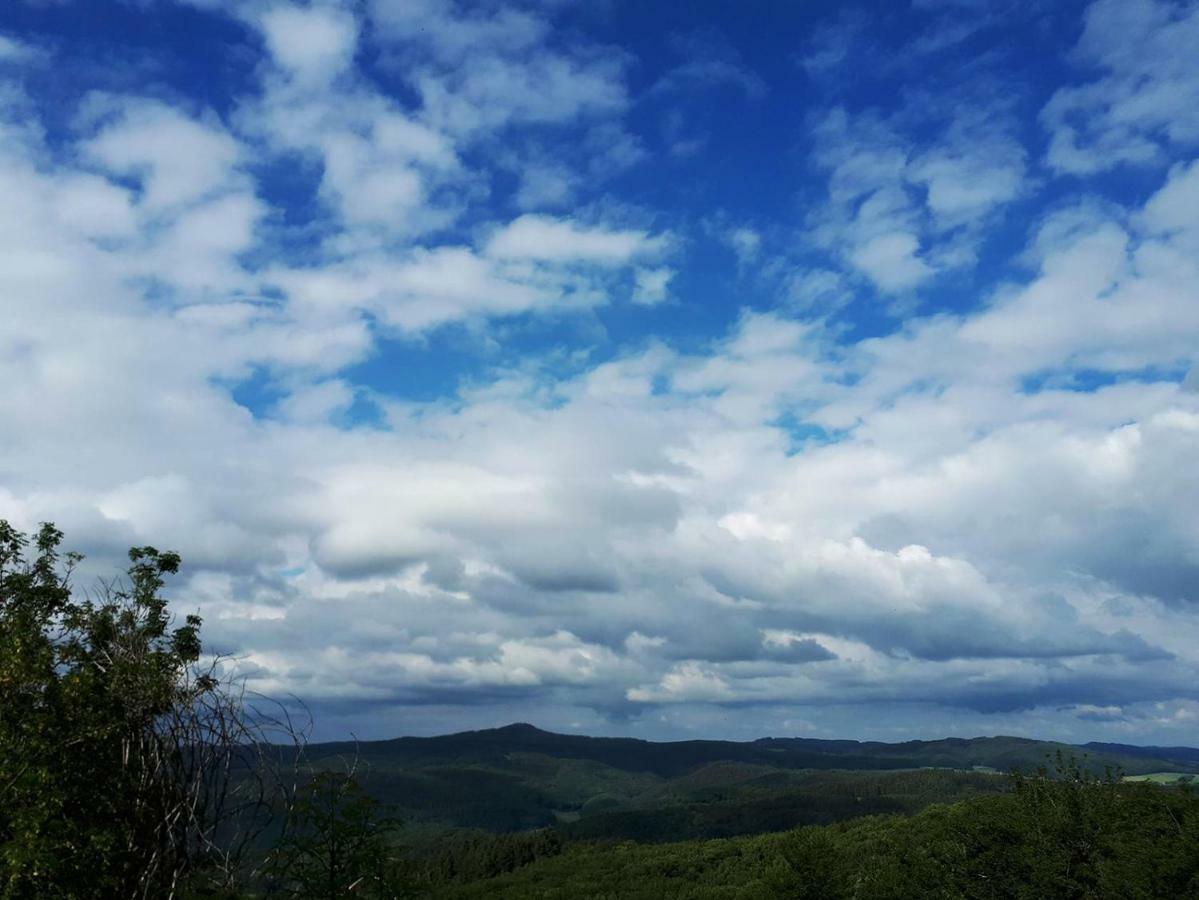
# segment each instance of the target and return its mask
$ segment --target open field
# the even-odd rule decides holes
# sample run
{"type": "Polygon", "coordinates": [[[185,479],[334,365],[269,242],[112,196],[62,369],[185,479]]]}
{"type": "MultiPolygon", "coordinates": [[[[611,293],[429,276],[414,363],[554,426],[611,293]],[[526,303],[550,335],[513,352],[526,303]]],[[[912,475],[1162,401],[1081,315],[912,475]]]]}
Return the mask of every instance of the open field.
{"type": "Polygon", "coordinates": [[[1187,784],[1199,780],[1195,774],[1179,772],[1158,772],[1138,775],[1125,775],[1123,781],[1134,782],[1148,782],[1158,784],[1187,784]]]}

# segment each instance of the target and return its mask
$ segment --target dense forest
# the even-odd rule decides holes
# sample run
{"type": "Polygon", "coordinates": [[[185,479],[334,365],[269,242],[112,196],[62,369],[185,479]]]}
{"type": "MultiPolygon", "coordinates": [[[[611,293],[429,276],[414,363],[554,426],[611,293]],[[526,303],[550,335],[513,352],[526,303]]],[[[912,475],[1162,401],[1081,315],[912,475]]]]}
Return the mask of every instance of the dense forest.
{"type": "Polygon", "coordinates": [[[495,878],[433,889],[433,896],[487,898],[850,898],[1190,898],[1199,897],[1199,799],[1187,789],[1169,789],[1091,778],[1066,763],[1062,771],[1015,781],[1013,792],[931,807],[913,816],[878,816],[760,836],[654,845],[619,842],[581,844],[495,878]]]}
{"type": "Polygon", "coordinates": [[[891,744],[768,738],[748,743],[701,741],[666,743],[553,734],[525,725],[436,737],[352,744],[308,744],[285,705],[253,702],[202,649],[200,618],[173,619],[162,591],[181,559],[151,547],[133,548],[125,577],[91,592],[76,592],[70,581],[80,557],[59,551],[64,536],[50,525],[30,537],[0,521],[0,899],[366,897],[1109,898],[1199,898],[1199,755],[1191,748],[1075,747],[1007,737],[891,744]]]}

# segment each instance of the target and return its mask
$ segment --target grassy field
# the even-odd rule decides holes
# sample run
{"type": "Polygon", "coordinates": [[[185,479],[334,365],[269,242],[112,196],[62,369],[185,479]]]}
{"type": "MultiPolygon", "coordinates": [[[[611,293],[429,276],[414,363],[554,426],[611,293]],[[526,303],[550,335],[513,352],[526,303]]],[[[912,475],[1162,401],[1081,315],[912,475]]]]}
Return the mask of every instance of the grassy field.
{"type": "Polygon", "coordinates": [[[1124,781],[1135,782],[1148,782],[1158,784],[1185,784],[1197,781],[1199,777],[1191,773],[1173,772],[1157,772],[1137,775],[1124,776],[1124,781]]]}

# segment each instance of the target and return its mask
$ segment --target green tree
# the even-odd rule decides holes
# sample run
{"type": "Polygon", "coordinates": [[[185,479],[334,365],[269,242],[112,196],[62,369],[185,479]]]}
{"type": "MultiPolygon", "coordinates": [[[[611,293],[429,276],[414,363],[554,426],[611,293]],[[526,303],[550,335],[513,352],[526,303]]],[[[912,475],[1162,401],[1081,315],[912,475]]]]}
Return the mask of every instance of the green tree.
{"type": "Polygon", "coordinates": [[[201,872],[213,873],[213,884],[229,884],[237,867],[235,847],[246,843],[231,823],[252,807],[263,808],[262,791],[246,805],[243,788],[256,780],[240,774],[238,786],[231,781],[233,769],[253,770],[238,754],[258,747],[237,698],[217,676],[215,667],[201,667],[200,618],[191,615],[175,625],[162,592],[166,577],[178,572],[180,556],[147,546],[130,550],[126,578],[85,595],[72,588],[71,577],[82,556],[61,552],[62,533],[48,523],[30,538],[0,519],[0,898],[175,897],[201,872]]]}
{"type": "Polygon", "coordinates": [[[1134,791],[1122,785],[1122,773],[1106,769],[1101,776],[1093,771],[1087,760],[1065,755],[1060,750],[1031,777],[1015,774],[1013,778],[1015,792],[1025,816],[1032,882],[1042,889],[1064,897],[1096,897],[1104,895],[1104,884],[1109,862],[1117,855],[1126,839],[1118,832],[1128,830],[1123,816],[1134,791]]]}
{"type": "Polygon", "coordinates": [[[315,774],[298,792],[290,808],[282,837],[273,851],[270,869],[277,888],[294,897],[327,900],[348,897],[369,897],[390,898],[403,895],[406,876],[400,861],[393,856],[391,836],[399,824],[395,819],[382,815],[379,804],[363,790],[353,772],[322,771],[315,774]]]}

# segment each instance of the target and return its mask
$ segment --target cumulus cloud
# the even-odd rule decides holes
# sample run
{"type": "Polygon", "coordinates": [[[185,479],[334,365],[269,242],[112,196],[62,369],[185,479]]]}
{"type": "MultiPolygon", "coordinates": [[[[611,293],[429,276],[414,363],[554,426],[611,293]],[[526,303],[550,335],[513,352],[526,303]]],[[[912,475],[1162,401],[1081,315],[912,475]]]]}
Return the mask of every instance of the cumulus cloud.
{"type": "MultiPolygon", "coordinates": [[[[261,43],[251,85],[220,114],[198,102],[93,93],[54,131],[25,115],[0,116],[0,379],[21,389],[0,393],[0,515],[27,529],[51,518],[107,573],[128,544],[152,542],[184,553],[180,608],[200,608],[211,648],[238,655],[257,690],[303,695],[330,724],[376,736],[530,717],[669,732],[705,727],[758,735],[785,721],[875,737],[920,732],[1147,728],[1177,736],[1195,724],[1198,492],[1190,468],[1199,451],[1197,164],[1184,158],[1160,170],[1143,202],[1055,199],[1011,248],[1010,264],[977,297],[890,325],[833,318],[862,278],[889,295],[922,291],[940,274],[964,270],[1005,210],[1031,191],[1024,152],[1006,120],[990,132],[960,107],[933,129],[913,128],[907,116],[847,109],[816,117],[814,156],[825,201],[800,224],[822,258],[792,266],[774,251],[794,226],[713,212],[706,227],[734,271],[726,283],[696,263],[688,223],[612,196],[566,207],[594,172],[628,171],[645,152],[626,113],[626,59],[556,30],[549,10],[377,1],[367,22],[341,5],[227,7],[261,43]],[[470,355],[463,377],[431,398],[423,382],[442,355],[470,355]],[[724,283],[741,285],[729,319],[691,333],[724,283]],[[555,157],[550,132],[570,123],[579,154],[555,157]],[[638,332],[642,319],[678,320],[679,332],[638,332]],[[748,267],[779,269],[777,281],[737,278],[748,267]]],[[[1132,24],[1168,43],[1189,18],[1150,4],[1132,24]]],[[[1189,139],[1134,118],[1114,147],[1151,132],[1161,155],[1189,139]]],[[[1098,4],[1088,16],[1085,54],[1115,53],[1099,38],[1116,8],[1098,4]]],[[[3,88],[19,111],[38,108],[18,78],[3,88]]]]}
{"type": "Polygon", "coordinates": [[[481,249],[449,245],[392,255],[371,254],[331,265],[276,270],[268,276],[269,282],[285,291],[296,303],[313,310],[366,310],[400,331],[418,333],[450,322],[514,315],[534,309],[579,309],[608,302],[606,279],[643,257],[659,257],[667,239],[636,230],[613,230],[581,226],[571,221],[524,215],[493,232],[481,249]]]}
{"type": "Polygon", "coordinates": [[[294,77],[306,82],[326,81],[346,69],[353,57],[357,40],[357,24],[353,16],[343,11],[318,7],[306,9],[285,5],[271,8],[264,13],[261,21],[263,33],[270,53],[278,65],[294,77]]]}
{"type": "Polygon", "coordinates": [[[227,187],[235,175],[235,168],[241,157],[240,145],[219,123],[198,120],[158,101],[96,96],[88,109],[89,117],[96,117],[100,123],[97,133],[82,148],[84,154],[110,173],[137,178],[141,187],[140,204],[155,213],[196,201],[227,187]]]}

